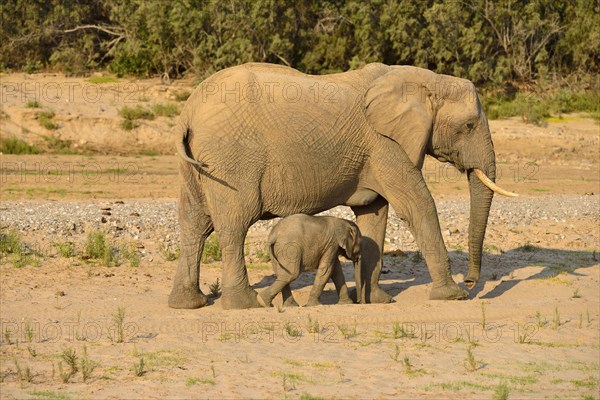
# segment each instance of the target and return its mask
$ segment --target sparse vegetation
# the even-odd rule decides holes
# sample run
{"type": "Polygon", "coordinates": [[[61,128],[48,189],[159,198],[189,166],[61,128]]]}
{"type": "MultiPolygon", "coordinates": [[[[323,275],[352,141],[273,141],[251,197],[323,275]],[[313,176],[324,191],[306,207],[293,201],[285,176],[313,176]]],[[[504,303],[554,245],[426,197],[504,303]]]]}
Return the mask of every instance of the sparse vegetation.
{"type": "Polygon", "coordinates": [[[186,386],[190,387],[199,384],[204,384],[215,385],[216,383],[214,379],[208,378],[191,377],[186,380],[186,386]]]}
{"type": "Polygon", "coordinates": [[[25,323],[24,328],[25,338],[27,343],[31,343],[33,341],[34,335],[34,330],[32,325],[30,321],[28,319],[25,323]]]}
{"type": "Polygon", "coordinates": [[[472,372],[476,371],[480,366],[479,362],[477,361],[476,360],[473,354],[472,350],[472,346],[468,346],[470,347],[467,347],[467,354],[466,358],[463,363],[464,366],[467,371],[472,372]]]}
{"type": "Polygon", "coordinates": [[[558,308],[559,307],[555,307],[554,316],[553,322],[552,329],[557,330],[558,328],[561,324],[560,318],[560,314],[558,308]]]}
{"type": "Polygon", "coordinates": [[[0,234],[0,261],[7,259],[7,255],[12,255],[11,261],[15,268],[22,268],[27,265],[31,265],[38,268],[41,264],[40,258],[43,257],[43,254],[29,247],[23,243],[19,234],[14,230],[4,230],[0,234]]]}
{"type": "Polygon", "coordinates": [[[154,115],[159,116],[169,117],[170,118],[179,115],[178,105],[171,103],[157,103],[152,106],[152,111],[154,115]]]}
{"type": "Polygon", "coordinates": [[[284,326],[285,331],[289,337],[298,337],[302,335],[301,331],[294,325],[289,322],[286,322],[286,323],[284,326]]]}
{"type": "Polygon", "coordinates": [[[348,340],[349,339],[353,337],[357,336],[357,331],[356,322],[355,322],[352,328],[351,328],[344,324],[339,324],[338,327],[344,338],[348,340]]]}
{"type": "Polygon", "coordinates": [[[161,243],[159,250],[161,255],[165,260],[166,261],[173,261],[178,259],[180,254],[180,250],[179,245],[174,246],[173,248],[170,246],[163,243],[161,243]]]}
{"type": "Polygon", "coordinates": [[[44,135],[43,138],[45,140],[49,150],[53,153],[67,155],[77,154],[81,154],[81,152],[71,148],[73,142],[70,140],[61,139],[58,137],[48,135],[44,135]]]}
{"type": "Polygon", "coordinates": [[[118,252],[107,239],[105,233],[101,231],[95,230],[88,233],[85,244],[84,243],[85,254],[84,258],[102,261],[103,265],[108,267],[111,266],[118,266],[120,262],[118,252]]]}
{"type": "Polygon", "coordinates": [[[485,304],[483,301],[481,304],[481,325],[483,330],[487,329],[486,328],[486,319],[485,308],[485,304]]]}
{"type": "Polygon", "coordinates": [[[494,391],[493,400],[508,400],[510,392],[510,388],[508,386],[506,382],[500,382],[494,389],[494,391]]]}
{"type": "Polygon", "coordinates": [[[397,343],[395,345],[393,353],[390,354],[390,358],[394,361],[397,362],[399,361],[400,353],[400,349],[397,343]]]}
{"type": "Polygon", "coordinates": [[[26,108],[40,108],[41,106],[41,104],[35,99],[29,99],[26,103],[26,108]]]}
{"type": "Polygon", "coordinates": [[[412,332],[407,332],[403,326],[396,322],[392,324],[392,337],[395,339],[399,339],[408,338],[412,339],[415,338],[415,334],[412,332]]]}
{"type": "Polygon", "coordinates": [[[116,83],[120,82],[117,78],[111,75],[107,75],[105,76],[93,76],[89,78],[88,77],[88,82],[95,84],[116,83]]]}
{"type": "Polygon", "coordinates": [[[134,243],[129,243],[131,244],[123,246],[118,250],[123,254],[124,258],[128,260],[130,267],[136,268],[140,266],[141,260],[141,255],[134,243]]]}
{"type": "Polygon", "coordinates": [[[259,262],[261,262],[266,263],[271,261],[270,253],[268,249],[261,247],[259,247],[256,251],[256,257],[259,262]]]}
{"type": "Polygon", "coordinates": [[[309,313],[308,317],[307,326],[307,331],[310,333],[319,333],[321,330],[318,320],[312,320],[312,318],[309,313]]]}
{"type": "Polygon", "coordinates": [[[221,287],[219,278],[215,278],[217,279],[211,284],[210,283],[209,289],[213,297],[217,298],[220,295],[221,287]]]}
{"type": "Polygon", "coordinates": [[[204,263],[209,263],[219,261],[221,261],[222,254],[219,242],[215,234],[213,233],[205,240],[203,252],[201,261],[204,263]]]}
{"type": "Polygon", "coordinates": [[[57,250],[59,255],[64,258],[70,258],[75,256],[75,247],[73,242],[56,242],[55,241],[54,246],[57,250]]]}
{"type": "Polygon", "coordinates": [[[116,343],[123,343],[125,339],[125,331],[124,327],[125,315],[125,307],[118,307],[117,311],[112,315],[112,326],[109,332],[109,339],[116,343]]]}
{"type": "Polygon", "coordinates": [[[52,111],[40,111],[36,113],[36,117],[40,126],[48,130],[53,130],[58,129],[58,125],[54,122],[55,113],[52,111]]]}
{"type": "Polygon", "coordinates": [[[540,311],[538,310],[535,315],[536,321],[537,326],[541,328],[541,327],[545,326],[547,322],[545,318],[541,315],[540,311]]]}
{"type": "Polygon", "coordinates": [[[184,102],[185,101],[190,97],[191,93],[190,91],[186,90],[178,90],[173,93],[174,96],[176,101],[180,102],[184,102]]]}
{"type": "Polygon", "coordinates": [[[140,355],[138,359],[133,365],[133,371],[135,375],[135,376],[140,377],[144,375],[147,372],[145,367],[145,363],[143,355],[140,355]]]}
{"type": "Polygon", "coordinates": [[[0,138],[0,153],[7,154],[13,154],[17,155],[28,154],[40,154],[42,151],[37,147],[33,145],[30,145],[26,142],[14,136],[11,136],[7,138],[0,138]]]}
{"type": "Polygon", "coordinates": [[[83,349],[83,355],[80,361],[80,368],[82,375],[83,382],[86,382],[91,376],[91,374],[95,367],[95,363],[89,359],[88,352],[87,353],[87,348],[84,344],[83,349]]]}
{"type": "Polygon", "coordinates": [[[78,358],[76,352],[73,348],[69,347],[65,349],[64,349],[60,356],[61,358],[70,369],[70,374],[71,376],[75,374],[78,370],[77,362],[78,358]]]}
{"type": "Polygon", "coordinates": [[[130,130],[135,128],[139,126],[138,120],[151,120],[155,117],[153,112],[146,109],[138,105],[136,107],[132,107],[126,106],[119,110],[119,114],[123,119],[121,127],[126,130],[130,130]]]}

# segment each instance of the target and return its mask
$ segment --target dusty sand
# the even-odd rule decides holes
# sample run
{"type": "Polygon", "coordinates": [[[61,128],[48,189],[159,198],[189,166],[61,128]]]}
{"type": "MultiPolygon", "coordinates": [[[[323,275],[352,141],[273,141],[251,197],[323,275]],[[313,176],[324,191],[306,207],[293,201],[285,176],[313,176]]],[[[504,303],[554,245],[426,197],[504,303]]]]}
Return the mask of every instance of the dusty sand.
{"type": "MultiPolygon", "coordinates": [[[[69,139],[81,149],[105,146],[107,155],[70,155],[2,156],[0,220],[4,233],[13,228],[30,248],[43,252],[32,265],[15,268],[15,255],[4,256],[0,265],[0,319],[2,335],[0,350],[1,398],[329,398],[491,398],[505,384],[512,398],[599,398],[600,327],[599,124],[579,116],[569,116],[544,128],[524,124],[517,119],[490,122],[500,170],[499,184],[522,195],[517,200],[495,199],[487,234],[482,279],[465,302],[427,301],[430,279],[407,230],[394,218],[390,219],[382,285],[396,300],[388,305],[336,305],[333,284],[327,284],[323,307],[222,311],[219,298],[211,298],[211,305],[200,310],[172,310],[165,305],[177,261],[166,261],[161,247],[175,245],[177,236],[175,213],[177,166],[169,146],[171,118],[160,117],[131,132],[121,131],[116,110],[122,103],[107,101],[91,104],[76,98],[71,103],[51,103],[42,97],[42,106],[54,108],[60,128],[54,132],[42,129],[22,100],[2,99],[1,135],[14,134],[44,146],[43,134],[69,139]],[[80,258],[87,233],[98,228],[105,230],[108,238],[141,254],[140,266],[132,267],[126,259],[116,268],[80,258]],[[75,350],[80,364],[85,348],[93,369],[84,383],[81,369],[63,384],[59,364],[66,375],[70,369],[60,355],[69,349],[75,350]],[[63,259],[52,244],[73,241],[78,256],[63,259]],[[125,310],[121,343],[114,318],[120,306],[125,310]],[[136,155],[138,148],[155,150],[166,155],[136,155]],[[143,375],[134,374],[134,365],[144,358],[143,375]]],[[[466,271],[468,192],[465,179],[440,163],[428,160],[423,171],[440,210],[440,221],[458,283],[466,271]]],[[[270,223],[259,223],[249,234],[248,265],[251,284],[261,288],[272,281],[271,268],[259,254],[270,223]]],[[[135,100],[144,105],[159,101],[193,84],[191,80],[167,87],[154,80],[134,82],[145,89],[135,100]]],[[[2,85],[13,82],[78,82],[84,86],[85,79],[21,74],[2,76],[2,85]]],[[[219,261],[201,267],[201,285],[204,291],[222,274],[219,261]]],[[[314,274],[305,274],[291,287],[300,304],[306,302],[314,274]]],[[[352,267],[345,264],[345,274],[353,287],[352,267]]],[[[336,215],[348,215],[341,208],[336,215]]]]}

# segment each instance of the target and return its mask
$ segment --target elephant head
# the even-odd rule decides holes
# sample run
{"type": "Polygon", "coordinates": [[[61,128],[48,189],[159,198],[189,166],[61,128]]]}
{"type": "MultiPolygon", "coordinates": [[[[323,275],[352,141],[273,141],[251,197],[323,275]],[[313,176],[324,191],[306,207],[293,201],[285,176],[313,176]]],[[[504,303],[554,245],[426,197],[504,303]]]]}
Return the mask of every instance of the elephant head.
{"type": "Polygon", "coordinates": [[[340,220],[341,224],[338,228],[338,232],[336,233],[338,240],[338,244],[341,250],[340,254],[352,261],[353,261],[355,273],[355,281],[357,293],[357,298],[358,300],[362,299],[361,294],[363,291],[362,279],[361,250],[361,244],[362,236],[358,227],[355,223],[345,220],[340,220]]]}
{"type": "Polygon", "coordinates": [[[474,86],[470,81],[449,76],[437,74],[431,71],[415,67],[395,66],[372,82],[365,96],[366,117],[375,130],[400,144],[416,167],[422,168],[425,153],[443,162],[449,162],[462,172],[466,172],[470,188],[469,261],[469,268],[465,283],[468,288],[474,287],[480,276],[482,248],[493,192],[510,196],[517,196],[494,185],[496,174],[495,155],[489,127],[474,86]]]}

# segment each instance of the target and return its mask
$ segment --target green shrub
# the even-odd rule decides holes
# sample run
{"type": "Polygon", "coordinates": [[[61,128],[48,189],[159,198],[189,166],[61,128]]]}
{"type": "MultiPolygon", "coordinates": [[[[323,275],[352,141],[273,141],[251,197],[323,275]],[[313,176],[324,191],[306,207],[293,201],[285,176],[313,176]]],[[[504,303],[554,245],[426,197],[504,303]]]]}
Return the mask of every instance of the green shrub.
{"type": "Polygon", "coordinates": [[[119,115],[123,118],[127,120],[134,120],[141,119],[150,120],[154,119],[154,114],[150,111],[145,109],[138,105],[136,107],[132,107],[126,106],[119,110],[119,115]]]}
{"type": "Polygon", "coordinates": [[[204,263],[208,263],[217,261],[221,261],[222,254],[220,246],[217,238],[215,234],[213,233],[206,239],[203,252],[201,261],[204,263]]]}
{"type": "Polygon", "coordinates": [[[137,122],[133,120],[126,119],[122,121],[121,126],[123,129],[127,130],[131,130],[137,128],[140,124],[137,122]]]}
{"type": "Polygon", "coordinates": [[[64,258],[69,258],[74,256],[75,254],[75,247],[73,242],[56,242],[55,241],[54,246],[57,250],[59,255],[64,258]]]}
{"type": "Polygon", "coordinates": [[[0,233],[0,253],[4,255],[19,253],[22,251],[22,242],[20,236],[13,230],[0,233]]]}
{"type": "Polygon", "coordinates": [[[183,90],[179,91],[179,90],[174,92],[174,96],[176,101],[180,102],[184,102],[185,101],[190,97],[191,93],[191,92],[187,90],[183,90]]]}
{"type": "Polygon", "coordinates": [[[152,106],[152,111],[155,115],[159,116],[172,117],[176,116],[180,113],[176,104],[168,103],[157,103],[152,106]]]}
{"type": "Polygon", "coordinates": [[[119,81],[116,77],[112,76],[108,75],[110,76],[93,76],[88,79],[89,82],[94,84],[115,83],[119,82],[119,81]]]}
{"type": "Polygon", "coordinates": [[[51,130],[59,129],[58,128],[58,126],[53,120],[55,113],[51,111],[41,111],[36,114],[36,116],[40,125],[46,129],[51,130]]]}
{"type": "Polygon", "coordinates": [[[106,239],[106,233],[99,231],[89,231],[84,247],[85,251],[85,257],[89,259],[100,260],[106,266],[119,266],[119,254],[118,250],[113,248],[112,244],[106,239]]]}
{"type": "Polygon", "coordinates": [[[26,104],[26,108],[40,108],[41,106],[39,102],[37,100],[33,99],[32,100],[28,100],[26,104]]]}
{"type": "Polygon", "coordinates": [[[51,152],[59,154],[80,154],[80,152],[71,148],[72,142],[71,140],[61,139],[57,137],[51,136],[42,136],[46,142],[48,147],[51,152]]]}
{"type": "Polygon", "coordinates": [[[0,152],[6,154],[40,154],[41,150],[37,147],[33,145],[30,145],[26,142],[13,136],[4,139],[0,139],[0,152]]]}

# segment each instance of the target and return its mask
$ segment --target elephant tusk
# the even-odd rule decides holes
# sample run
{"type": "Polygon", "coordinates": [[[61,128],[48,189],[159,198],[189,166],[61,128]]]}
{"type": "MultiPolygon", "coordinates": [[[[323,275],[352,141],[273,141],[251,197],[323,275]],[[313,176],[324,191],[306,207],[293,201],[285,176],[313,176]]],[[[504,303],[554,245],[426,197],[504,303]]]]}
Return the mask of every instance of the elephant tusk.
{"type": "Polygon", "coordinates": [[[498,186],[487,177],[484,172],[480,170],[475,168],[473,171],[478,179],[486,186],[490,189],[499,194],[509,197],[514,197],[518,196],[517,194],[503,189],[498,186]]]}

